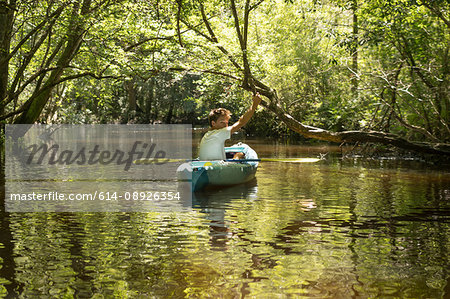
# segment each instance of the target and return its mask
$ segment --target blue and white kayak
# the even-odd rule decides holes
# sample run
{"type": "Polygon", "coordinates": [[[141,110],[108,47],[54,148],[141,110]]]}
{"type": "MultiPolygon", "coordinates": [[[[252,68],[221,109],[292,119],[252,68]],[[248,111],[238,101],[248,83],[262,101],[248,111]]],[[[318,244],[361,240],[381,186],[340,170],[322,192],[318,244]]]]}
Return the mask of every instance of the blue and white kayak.
{"type": "Polygon", "coordinates": [[[236,153],[241,152],[245,154],[245,159],[237,160],[228,159],[226,160],[220,160],[202,161],[196,160],[184,163],[178,167],[177,171],[178,179],[184,181],[191,181],[192,191],[198,191],[207,187],[228,186],[244,183],[254,179],[259,160],[255,151],[247,145],[242,143],[240,143],[229,147],[225,147],[226,156],[231,158],[236,153]]]}

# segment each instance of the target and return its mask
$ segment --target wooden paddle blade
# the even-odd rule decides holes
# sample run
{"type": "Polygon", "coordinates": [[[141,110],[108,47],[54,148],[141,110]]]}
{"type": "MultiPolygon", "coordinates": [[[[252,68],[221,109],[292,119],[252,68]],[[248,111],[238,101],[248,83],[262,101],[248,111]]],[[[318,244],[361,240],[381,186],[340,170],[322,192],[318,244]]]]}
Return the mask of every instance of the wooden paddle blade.
{"type": "Polygon", "coordinates": [[[264,162],[276,162],[295,163],[314,163],[320,161],[320,159],[318,158],[261,158],[261,161],[264,162]]]}

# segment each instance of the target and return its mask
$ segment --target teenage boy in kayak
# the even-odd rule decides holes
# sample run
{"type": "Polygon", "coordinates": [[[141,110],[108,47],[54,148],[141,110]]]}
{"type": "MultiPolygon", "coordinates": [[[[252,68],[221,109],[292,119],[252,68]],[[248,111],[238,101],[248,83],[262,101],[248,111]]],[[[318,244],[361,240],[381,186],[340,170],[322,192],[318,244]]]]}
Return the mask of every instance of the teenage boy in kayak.
{"type": "MultiPolygon", "coordinates": [[[[199,155],[199,160],[225,160],[226,158],[224,147],[224,144],[226,140],[230,139],[232,133],[237,131],[246,124],[248,123],[262,99],[258,92],[252,96],[253,103],[251,107],[242,115],[238,121],[231,126],[228,126],[228,122],[231,114],[229,110],[221,108],[211,110],[208,119],[211,127],[205,134],[200,142],[199,155]]],[[[236,158],[243,158],[241,157],[235,157],[236,158]]]]}

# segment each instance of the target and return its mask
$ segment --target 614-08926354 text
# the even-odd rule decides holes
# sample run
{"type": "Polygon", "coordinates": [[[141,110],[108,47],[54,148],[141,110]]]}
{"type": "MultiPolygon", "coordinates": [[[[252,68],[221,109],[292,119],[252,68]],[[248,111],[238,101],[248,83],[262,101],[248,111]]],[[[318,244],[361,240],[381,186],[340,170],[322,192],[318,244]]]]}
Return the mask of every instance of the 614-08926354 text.
{"type": "Polygon", "coordinates": [[[123,192],[100,192],[96,191],[93,193],[69,193],[69,194],[58,192],[36,193],[38,192],[24,193],[11,193],[9,200],[14,201],[76,201],[93,201],[97,200],[104,201],[118,200],[135,201],[167,201],[180,200],[180,192],[175,192],[171,191],[167,192],[163,191],[145,191],[123,192]]]}
{"type": "Polygon", "coordinates": [[[177,171],[180,161],[192,158],[192,131],[190,125],[69,125],[47,126],[36,125],[30,126],[10,125],[6,127],[5,178],[5,210],[13,212],[134,212],[167,211],[183,211],[192,206],[192,195],[185,181],[178,180],[177,171]],[[151,164],[134,163],[141,159],[152,160],[151,164]],[[18,134],[23,131],[24,135],[18,134]]]}

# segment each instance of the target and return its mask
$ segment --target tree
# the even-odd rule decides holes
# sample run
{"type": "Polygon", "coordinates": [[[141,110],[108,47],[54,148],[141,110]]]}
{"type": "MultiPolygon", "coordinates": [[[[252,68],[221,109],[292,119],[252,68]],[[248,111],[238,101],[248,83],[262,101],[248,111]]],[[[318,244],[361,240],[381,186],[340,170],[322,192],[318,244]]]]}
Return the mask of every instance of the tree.
{"type": "Polygon", "coordinates": [[[448,109],[449,105],[449,95],[447,87],[449,83],[449,73],[448,60],[449,56],[448,29],[444,18],[439,17],[449,8],[448,3],[433,3],[433,7],[404,1],[397,1],[383,6],[375,6],[369,2],[360,8],[365,15],[364,24],[367,31],[366,37],[370,46],[370,51],[376,50],[380,59],[371,65],[376,71],[372,73],[371,85],[378,86],[377,90],[371,89],[383,104],[382,115],[379,128],[395,130],[415,139],[424,138],[436,143],[449,141],[450,137],[448,109]],[[397,123],[397,128],[393,128],[393,123],[397,123]]]}
{"type": "Polygon", "coordinates": [[[0,53],[0,121],[30,123],[51,119],[82,122],[181,120],[193,120],[202,116],[209,107],[217,104],[239,108],[243,106],[241,93],[234,90],[236,86],[251,92],[257,91],[266,96],[265,106],[290,128],[306,137],[335,142],[373,142],[393,145],[417,151],[448,154],[450,110],[448,83],[449,39],[449,4],[445,1],[413,1],[301,0],[163,1],[151,2],[142,0],[102,1],[79,0],[39,1],[0,0],[0,36],[2,49],[0,53]],[[188,117],[186,107],[197,112],[188,117]],[[132,117],[144,112],[140,120],[132,117]],[[209,94],[213,95],[210,101],[205,96],[209,94]]]}
{"type": "Polygon", "coordinates": [[[8,78],[9,70],[9,65],[7,61],[9,57],[11,37],[13,25],[14,13],[16,1],[13,0],[9,1],[0,1],[0,99],[2,99],[0,103],[0,115],[3,115],[4,111],[4,107],[3,100],[7,95],[8,78]]]}
{"type": "MultiPolygon", "coordinates": [[[[216,71],[218,73],[241,82],[241,87],[246,90],[259,93],[265,96],[268,100],[262,103],[265,107],[273,112],[291,129],[306,137],[339,143],[352,142],[369,142],[393,145],[404,149],[426,153],[450,155],[450,145],[438,142],[431,143],[410,141],[393,133],[380,131],[366,130],[334,132],[304,124],[293,117],[286,109],[285,103],[276,90],[263,82],[255,75],[258,65],[252,58],[256,47],[249,47],[250,14],[264,1],[254,2],[247,0],[242,3],[231,0],[228,8],[221,6],[222,2],[218,3],[209,3],[195,2],[199,9],[193,10],[191,5],[188,9],[178,2],[181,10],[189,12],[179,16],[183,24],[205,39],[210,47],[215,46],[220,52],[230,63],[235,69],[228,73],[216,71]],[[234,28],[234,37],[235,43],[230,42],[231,38],[222,33],[230,22],[234,28]],[[194,26],[193,20],[202,20],[202,27],[194,26]],[[226,45],[230,45],[230,49],[239,49],[239,53],[227,49],[226,45]],[[223,22],[212,20],[219,15],[223,22]],[[218,31],[223,39],[219,39],[218,31]]],[[[408,61],[410,70],[418,75],[426,86],[427,81],[411,57],[408,61]]],[[[441,92],[436,98],[440,101],[448,101],[448,96],[441,92]]],[[[408,8],[405,2],[399,1],[394,7],[408,8]]],[[[389,5],[377,5],[380,10],[389,5]]],[[[408,53],[403,53],[403,58],[408,58],[408,53]]],[[[254,26],[252,30],[257,30],[258,26],[254,26]]],[[[391,18],[396,15],[388,13],[391,18]]],[[[222,65],[222,70],[227,70],[222,65]]],[[[441,23],[435,26],[441,27],[441,23]]],[[[218,55],[215,52],[212,56],[218,55]]]]}
{"type": "Polygon", "coordinates": [[[0,84],[0,120],[15,118],[13,123],[35,123],[49,100],[55,87],[66,81],[86,76],[101,77],[101,75],[88,71],[74,71],[70,64],[79,51],[84,37],[101,10],[119,2],[109,1],[74,0],[56,1],[0,1],[0,23],[4,25],[0,33],[1,37],[1,45],[0,68],[2,72],[0,84]],[[70,69],[72,74],[63,75],[70,69]],[[9,77],[11,73],[15,74],[9,77]]]}

